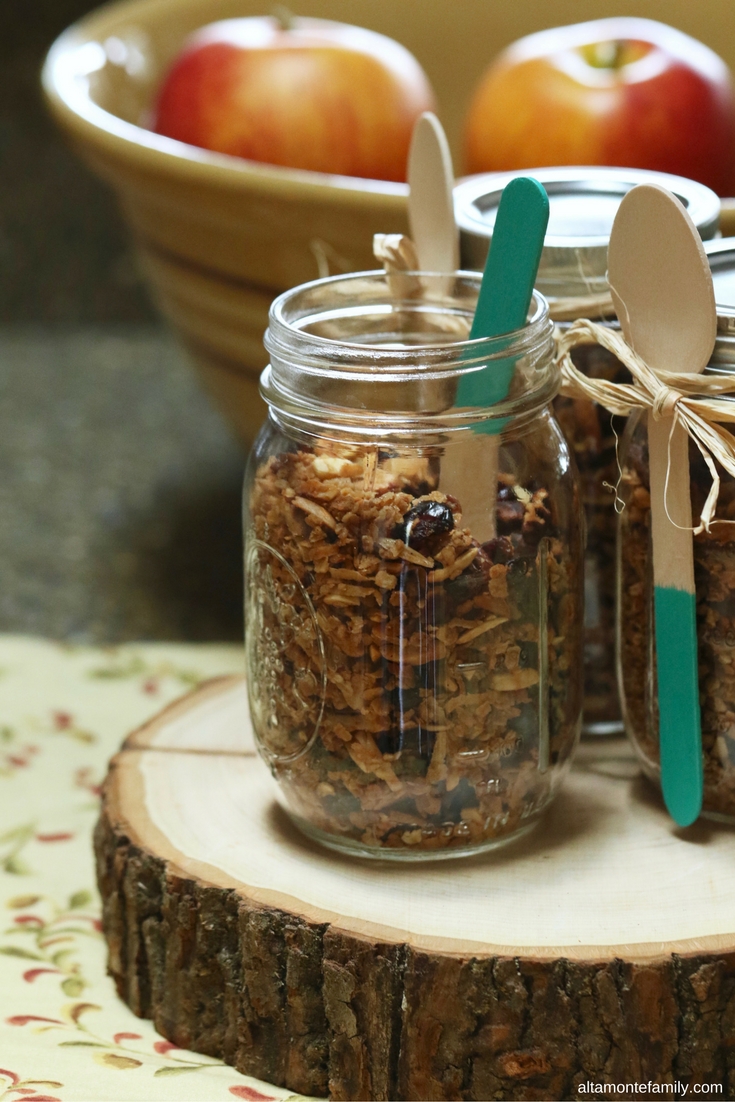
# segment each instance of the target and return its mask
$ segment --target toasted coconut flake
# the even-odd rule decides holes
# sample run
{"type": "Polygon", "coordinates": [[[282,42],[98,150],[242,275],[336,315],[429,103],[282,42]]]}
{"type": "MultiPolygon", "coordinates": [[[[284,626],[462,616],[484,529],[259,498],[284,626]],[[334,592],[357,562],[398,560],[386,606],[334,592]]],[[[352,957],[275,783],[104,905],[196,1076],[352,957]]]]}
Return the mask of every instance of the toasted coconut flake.
{"type": "Polygon", "coordinates": [[[457,643],[461,645],[465,644],[507,622],[507,618],[495,616],[465,632],[458,638],[457,643]]]}
{"type": "Polygon", "coordinates": [[[501,692],[515,691],[528,688],[539,683],[538,671],[534,669],[517,669],[511,671],[499,672],[492,675],[491,682],[493,690],[501,692]]]}

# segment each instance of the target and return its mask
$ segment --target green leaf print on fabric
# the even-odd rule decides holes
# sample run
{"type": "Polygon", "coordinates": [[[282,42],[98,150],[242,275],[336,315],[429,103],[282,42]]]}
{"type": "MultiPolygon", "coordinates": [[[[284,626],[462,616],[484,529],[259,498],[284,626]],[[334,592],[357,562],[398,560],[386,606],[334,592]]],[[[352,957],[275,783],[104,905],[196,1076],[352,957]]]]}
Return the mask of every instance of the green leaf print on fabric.
{"type": "Polygon", "coordinates": [[[55,1089],[63,1087],[63,1083],[53,1080],[31,1079],[22,1079],[20,1075],[8,1069],[0,1068],[0,1100],[26,1097],[31,1102],[62,1102],[58,1097],[40,1093],[38,1088],[45,1087],[55,1089]]]}
{"type": "Polygon", "coordinates": [[[142,692],[152,695],[157,694],[166,682],[172,682],[188,689],[196,688],[208,676],[199,672],[179,666],[169,660],[149,661],[139,654],[132,653],[119,654],[113,651],[107,663],[89,670],[87,676],[93,679],[104,680],[136,680],[142,692]]]}
{"type": "Polygon", "coordinates": [[[0,1102],[69,1102],[77,1097],[125,1098],[127,1102],[154,1102],[177,1097],[207,1102],[280,1098],[290,1092],[245,1077],[218,1060],[183,1050],[156,1034],[151,1022],[138,1020],[118,998],[105,972],[106,947],[102,935],[98,897],[93,887],[92,834],[108,761],[128,734],[189,689],[213,677],[242,673],[242,647],[141,644],[104,649],[0,635],[0,666],[7,672],[0,680],[0,990],[0,1053],[0,1062],[13,1070],[0,1070],[0,1102]]]}
{"type": "Polygon", "coordinates": [[[28,875],[32,871],[30,867],[21,856],[22,851],[35,834],[37,824],[33,822],[15,828],[0,836],[0,869],[13,875],[28,875]]]}
{"type": "Polygon", "coordinates": [[[10,778],[19,770],[27,768],[32,764],[34,759],[39,752],[39,747],[33,743],[21,742],[21,736],[16,728],[8,724],[1,724],[0,729],[0,778],[10,778]]]}
{"type": "Polygon", "coordinates": [[[42,962],[50,967],[26,971],[22,978],[30,984],[45,973],[58,976],[62,991],[69,997],[78,997],[88,984],[82,974],[80,962],[76,959],[80,949],[78,937],[102,939],[101,925],[96,908],[94,912],[87,909],[94,899],[90,890],[82,889],[71,894],[68,907],[60,907],[51,900],[40,896],[13,897],[6,905],[11,910],[22,909],[25,913],[14,916],[10,927],[5,930],[6,937],[22,934],[30,935],[35,943],[33,951],[10,944],[0,944],[0,954],[42,962]]]}

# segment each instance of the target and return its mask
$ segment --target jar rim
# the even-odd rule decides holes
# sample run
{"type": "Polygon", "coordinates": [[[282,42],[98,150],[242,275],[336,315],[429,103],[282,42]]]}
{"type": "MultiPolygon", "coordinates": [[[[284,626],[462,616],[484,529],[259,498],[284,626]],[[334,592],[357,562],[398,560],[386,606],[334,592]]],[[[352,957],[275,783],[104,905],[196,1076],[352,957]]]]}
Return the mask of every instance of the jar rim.
{"type": "MultiPolygon", "coordinates": [[[[319,289],[358,288],[369,280],[390,290],[390,277],[381,269],[326,277],[303,284],[282,293],[272,302],[264,342],[267,351],[280,359],[297,353],[302,367],[317,371],[346,372],[352,377],[356,370],[365,370],[365,357],[370,356],[370,372],[384,375],[399,371],[401,379],[425,378],[427,366],[444,373],[456,375],[476,369],[478,363],[508,355],[509,351],[521,355],[533,350],[533,345],[546,343],[554,327],[548,318],[548,302],[541,293],[534,289],[527,324],[521,328],[497,336],[443,342],[412,343],[404,347],[388,344],[372,344],[335,339],[306,331],[287,316],[288,308],[293,309],[295,320],[309,322],[315,315],[298,313],[298,301],[319,289]]],[[[400,273],[401,277],[446,283],[448,279],[463,281],[479,290],[483,274],[476,271],[458,270],[452,273],[416,271],[400,273]]],[[[386,295],[386,305],[416,307],[420,303],[427,313],[436,312],[450,296],[422,299],[386,295]]],[[[330,316],[329,312],[322,312],[321,318],[330,316]]]]}
{"type": "MultiPolygon", "coordinates": [[[[322,430],[338,428],[365,435],[463,430],[480,422],[531,416],[550,401],[558,389],[559,372],[553,361],[553,328],[545,298],[534,290],[527,324],[521,329],[495,337],[454,340],[458,327],[463,334],[470,330],[482,277],[480,272],[386,274],[381,270],[329,277],[296,287],[274,300],[264,342],[271,359],[261,377],[261,393],[276,417],[322,430]],[[455,405],[456,389],[463,376],[509,367],[512,382],[506,397],[488,405],[455,405]],[[421,340],[427,332],[434,336],[434,344],[421,340]],[[336,339],[334,333],[346,332],[348,339],[336,339]]],[[[488,373],[489,394],[492,390],[492,375],[488,373]]]]}

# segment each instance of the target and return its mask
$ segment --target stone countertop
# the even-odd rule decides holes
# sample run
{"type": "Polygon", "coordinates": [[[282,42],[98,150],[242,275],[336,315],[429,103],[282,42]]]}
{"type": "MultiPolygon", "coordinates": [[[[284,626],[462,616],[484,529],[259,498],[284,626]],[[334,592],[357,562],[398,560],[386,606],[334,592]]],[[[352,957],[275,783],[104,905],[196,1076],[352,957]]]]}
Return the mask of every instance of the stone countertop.
{"type": "Polygon", "coordinates": [[[195,373],[166,331],[152,323],[56,329],[12,326],[0,330],[0,631],[24,632],[81,642],[110,643],[133,639],[238,640],[242,637],[242,592],[240,494],[245,457],[199,385],[195,373]]]}

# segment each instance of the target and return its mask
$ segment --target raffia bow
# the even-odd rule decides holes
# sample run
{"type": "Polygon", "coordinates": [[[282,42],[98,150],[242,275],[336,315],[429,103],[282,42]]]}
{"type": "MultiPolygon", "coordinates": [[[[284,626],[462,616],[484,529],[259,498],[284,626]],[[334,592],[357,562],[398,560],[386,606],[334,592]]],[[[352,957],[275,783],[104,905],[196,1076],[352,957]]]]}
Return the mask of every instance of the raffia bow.
{"type": "Polygon", "coordinates": [[[714,461],[735,478],[735,437],[721,426],[722,422],[735,423],[735,402],[717,398],[720,393],[735,396],[735,375],[685,374],[655,371],[642,360],[619,333],[603,325],[581,318],[564,332],[557,334],[557,361],[560,366],[562,380],[561,393],[567,397],[588,399],[598,402],[612,414],[627,416],[634,410],[650,411],[655,419],[672,415],[672,432],[675,424],[680,423],[697,446],[711,474],[712,484],[694,534],[709,530],[714,519],[721,481],[714,461]],[[630,370],[634,384],[615,383],[602,379],[590,379],[577,369],[571,358],[572,348],[589,344],[598,344],[605,348],[630,370]]]}

